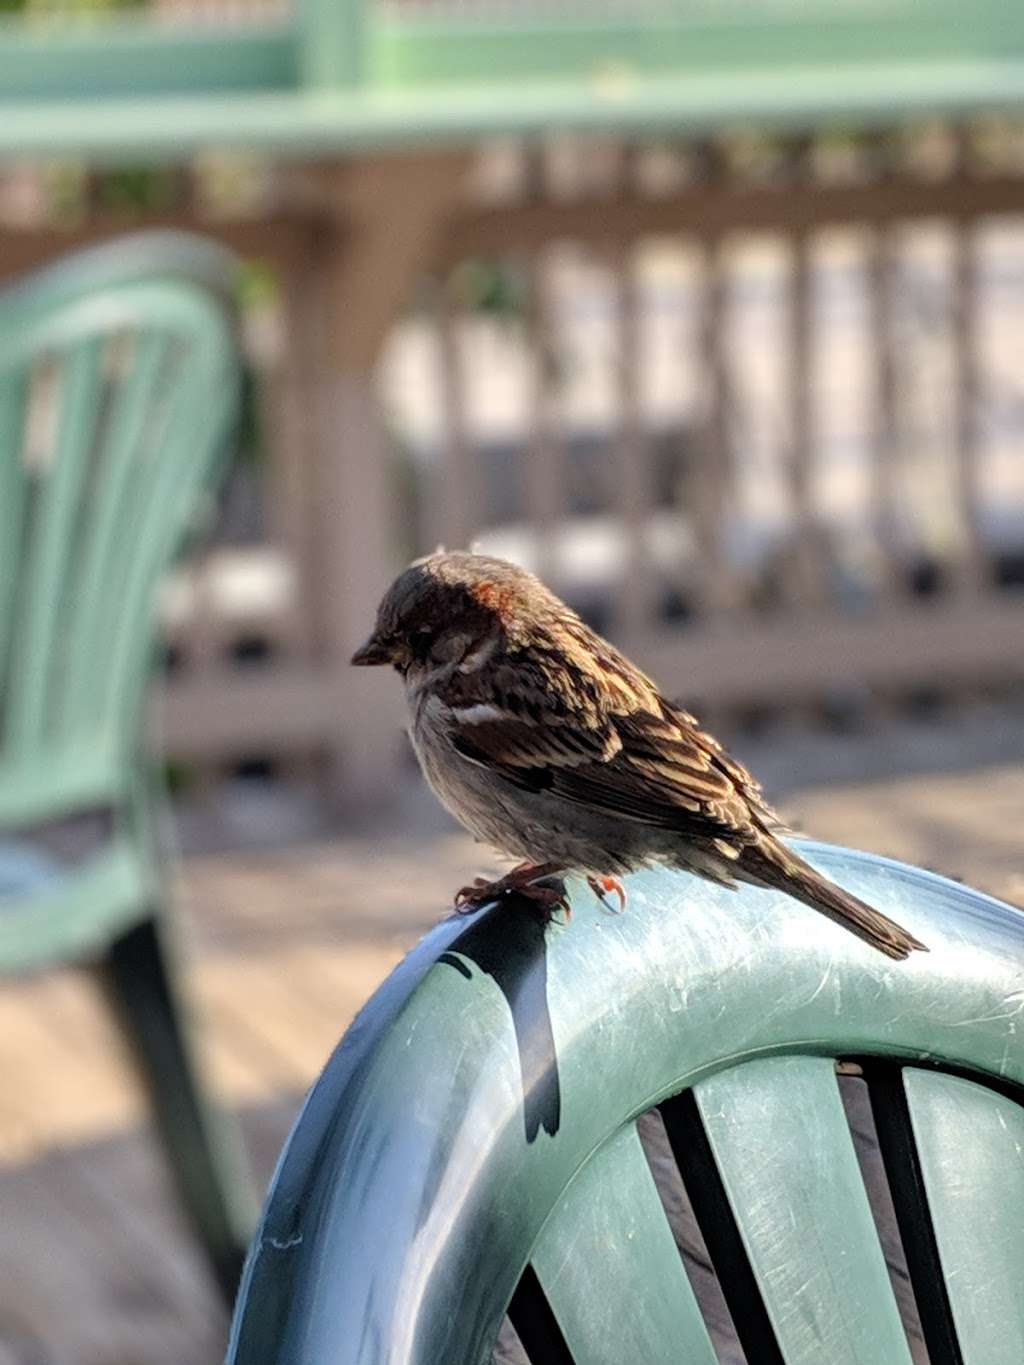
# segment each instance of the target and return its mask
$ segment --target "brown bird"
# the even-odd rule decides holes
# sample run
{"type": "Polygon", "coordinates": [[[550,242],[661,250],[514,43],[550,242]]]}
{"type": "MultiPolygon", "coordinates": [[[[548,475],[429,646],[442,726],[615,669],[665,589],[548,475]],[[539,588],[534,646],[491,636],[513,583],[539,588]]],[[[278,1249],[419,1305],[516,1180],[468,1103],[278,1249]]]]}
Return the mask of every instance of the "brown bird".
{"type": "Polygon", "coordinates": [[[410,734],[422,769],[438,798],[475,837],[524,862],[497,882],[479,880],[459,893],[456,904],[474,906],[513,890],[546,907],[562,902],[564,889],[550,880],[565,871],[582,872],[599,897],[612,890],[626,903],[619,875],[653,863],[681,868],[728,887],[739,881],[782,890],[838,923],[889,957],[900,959],[925,946],[886,916],[824,878],[777,837],[778,822],[756,782],[690,714],[665,698],[654,683],[530,573],[503,560],[476,554],[440,552],[412,563],[389,588],[379,607],[375,630],[351,662],[358,665],[392,664],[404,678],[411,715],[410,734]]]}

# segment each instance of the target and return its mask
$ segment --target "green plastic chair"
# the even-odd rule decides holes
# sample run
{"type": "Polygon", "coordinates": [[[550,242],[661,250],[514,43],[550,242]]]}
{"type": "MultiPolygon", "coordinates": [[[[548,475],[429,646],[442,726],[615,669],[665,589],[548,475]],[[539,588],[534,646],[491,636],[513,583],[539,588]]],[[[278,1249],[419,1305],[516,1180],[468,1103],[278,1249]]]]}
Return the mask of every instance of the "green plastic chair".
{"type": "Polygon", "coordinates": [[[895,964],[779,893],[745,887],[734,893],[666,870],[631,877],[627,912],[611,916],[574,883],[572,923],[541,928],[530,908],[510,902],[440,924],[394,972],[355,1021],[311,1093],[283,1154],[240,1289],[228,1360],[234,1365],[479,1365],[488,1360],[507,1311],[533,1365],[715,1365],[716,1356],[637,1135],[636,1118],[657,1105],[749,1365],[907,1365],[911,1358],[837,1083],[836,1060],[856,1060],[863,1067],[931,1365],[1021,1365],[1024,1339],[1024,913],[939,877],[871,856],[805,843],[800,850],[823,871],[909,926],[932,950],[895,964]]]}
{"type": "Polygon", "coordinates": [[[183,233],[153,233],[86,250],[0,294],[0,974],[77,961],[96,965],[140,1065],[180,1190],[225,1294],[233,1295],[252,1221],[229,1141],[207,1112],[186,1036],[162,914],[166,892],[154,822],[155,785],[140,742],[144,699],[155,650],[155,595],[158,582],[213,491],[238,413],[239,365],[231,308],[238,266],[229,252],[183,233]],[[60,859],[48,852],[47,833],[82,819],[98,821],[100,835],[80,860],[60,859]]]}

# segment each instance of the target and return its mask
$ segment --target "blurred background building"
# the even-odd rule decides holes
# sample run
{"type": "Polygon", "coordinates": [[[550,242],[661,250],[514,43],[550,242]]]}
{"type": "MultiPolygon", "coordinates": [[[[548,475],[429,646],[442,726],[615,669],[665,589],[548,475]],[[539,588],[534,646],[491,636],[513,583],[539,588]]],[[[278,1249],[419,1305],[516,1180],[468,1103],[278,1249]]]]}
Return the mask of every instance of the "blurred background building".
{"type": "MultiPolygon", "coordinates": [[[[229,244],[244,257],[245,425],[213,525],[164,591],[164,685],[151,719],[177,806],[193,915],[215,1076],[232,1103],[247,1110],[261,1174],[326,1049],[412,932],[438,914],[480,858],[423,801],[403,735],[399,687],[347,665],[390,575],[416,552],[471,544],[527,563],[728,739],[815,832],[922,860],[1020,898],[1024,659],[1024,10],[995,0],[633,0],[160,0],[126,6],[7,0],[0,35],[0,274],[6,282],[74,247],[149,225],[191,227],[229,244]]],[[[8,1208],[0,1283],[0,1361],[215,1360],[224,1324],[158,1188],[133,1101],[108,1058],[109,1038],[71,983],[48,979],[4,988],[0,1149],[8,1208]],[[57,1284],[82,1307],[79,1323],[43,1324],[57,1284]]]]}

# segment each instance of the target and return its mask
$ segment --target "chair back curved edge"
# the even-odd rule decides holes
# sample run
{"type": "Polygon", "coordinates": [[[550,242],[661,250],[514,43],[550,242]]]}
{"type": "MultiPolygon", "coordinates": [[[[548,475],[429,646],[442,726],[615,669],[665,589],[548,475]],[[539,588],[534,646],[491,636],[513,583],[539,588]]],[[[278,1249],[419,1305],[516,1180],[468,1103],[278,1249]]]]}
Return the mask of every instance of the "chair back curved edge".
{"type": "Polygon", "coordinates": [[[147,232],[116,239],[67,257],[0,291],[0,757],[0,832],[9,834],[93,812],[110,812],[114,830],[93,855],[69,867],[55,861],[53,885],[16,887],[5,896],[0,925],[0,971],[17,971],[100,953],[113,938],[152,911],[160,881],[150,805],[149,767],[139,739],[155,641],[157,584],[211,502],[233,442],[242,388],[234,297],[240,262],[221,245],[183,232],[147,232]]]}
{"type": "Polygon", "coordinates": [[[898,919],[933,949],[896,964],[784,896],[747,887],[733,893],[684,875],[655,870],[632,877],[627,913],[611,916],[574,884],[572,924],[541,928],[526,909],[508,903],[438,925],[391,975],[355,1021],[315,1084],[285,1146],[247,1263],[233,1324],[227,1365],[475,1364],[487,1360],[508,1301],[559,1198],[590,1157],[647,1108],[739,1063],[775,1055],[885,1056],[977,1074],[1006,1089],[1024,1088],[1024,1049],[1015,1033],[1024,1012],[1024,913],[944,878],[871,855],[802,842],[801,851],[823,871],[898,919]]]}

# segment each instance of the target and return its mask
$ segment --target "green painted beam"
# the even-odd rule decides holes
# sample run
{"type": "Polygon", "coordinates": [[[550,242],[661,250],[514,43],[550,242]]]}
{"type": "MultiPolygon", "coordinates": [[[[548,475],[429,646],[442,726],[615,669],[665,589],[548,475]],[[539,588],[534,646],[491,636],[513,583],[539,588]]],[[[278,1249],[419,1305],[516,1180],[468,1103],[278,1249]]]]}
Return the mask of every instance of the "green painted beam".
{"type": "Polygon", "coordinates": [[[294,24],[281,22],[234,25],[155,25],[141,14],[54,26],[36,26],[7,18],[0,21],[0,90],[4,101],[74,100],[116,96],[284,89],[296,87],[298,75],[294,24]]]}
{"type": "Polygon", "coordinates": [[[988,111],[1024,112],[1024,59],[916,64],[891,62],[859,66],[695,76],[685,81],[671,78],[521,83],[511,99],[508,89],[489,85],[402,93],[367,90],[334,92],[229,94],[123,101],[106,99],[0,103],[0,158],[82,155],[100,163],[173,163],[212,148],[298,157],[339,155],[428,146],[466,146],[483,137],[508,134],[539,135],[555,129],[616,133],[627,137],[691,135],[731,126],[805,130],[832,125],[851,129],[881,127],[934,114],[957,115],[988,111]]]}
{"type": "Polygon", "coordinates": [[[364,79],[366,72],[364,33],[367,7],[366,0],[299,0],[299,50],[298,57],[301,85],[307,89],[326,89],[350,87],[358,84],[364,79]]]}
{"type": "Polygon", "coordinates": [[[675,73],[684,79],[699,73],[805,67],[833,63],[998,59],[1024,52],[1024,6],[1006,4],[1004,0],[980,0],[966,8],[960,0],[904,0],[883,6],[795,5],[768,1],[753,8],[725,4],[711,9],[634,6],[618,15],[596,20],[581,6],[578,15],[512,14],[496,22],[481,14],[438,19],[428,11],[376,20],[372,37],[370,78],[373,83],[399,87],[422,83],[512,81],[539,77],[560,78],[608,73],[675,73]]]}

